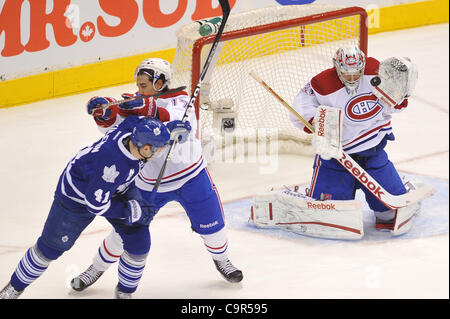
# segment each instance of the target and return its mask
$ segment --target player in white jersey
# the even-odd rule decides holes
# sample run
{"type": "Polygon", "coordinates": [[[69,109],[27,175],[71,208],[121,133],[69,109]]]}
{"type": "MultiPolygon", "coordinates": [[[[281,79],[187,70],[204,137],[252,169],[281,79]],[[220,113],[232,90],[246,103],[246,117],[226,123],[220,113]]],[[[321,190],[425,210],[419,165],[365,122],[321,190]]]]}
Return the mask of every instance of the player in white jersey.
{"type": "MultiPolygon", "coordinates": [[[[362,167],[390,193],[394,195],[401,195],[407,191],[401,178],[393,165],[389,160],[384,148],[389,140],[394,140],[391,122],[391,115],[405,109],[408,105],[407,94],[396,104],[390,105],[380,100],[372,93],[374,88],[370,81],[378,75],[380,64],[378,60],[370,57],[366,58],[363,52],[356,46],[345,48],[340,48],[333,58],[334,67],[323,71],[312,78],[295,98],[293,106],[300,115],[312,124],[319,106],[333,107],[343,111],[342,138],[342,149],[359,163],[362,167]]],[[[313,176],[310,187],[307,191],[307,195],[315,199],[332,200],[354,200],[356,190],[361,189],[365,194],[366,200],[370,208],[374,211],[376,219],[376,228],[380,230],[392,230],[395,220],[397,210],[389,209],[356,180],[335,158],[323,159],[320,155],[316,155],[313,176]]],[[[299,128],[311,133],[307,127],[291,114],[291,121],[299,128]]]]}
{"type": "Polygon", "coordinates": [[[16,299],[32,283],[45,272],[51,261],[55,260],[72,247],[84,229],[98,216],[105,217],[112,225],[122,239],[125,249],[120,258],[119,281],[116,290],[116,298],[128,298],[136,290],[145,265],[146,257],[150,248],[150,238],[148,226],[154,214],[152,210],[142,198],[132,182],[137,176],[146,161],[152,158],[169,142],[170,132],[160,120],[134,116],[129,118],[92,145],[79,151],[69,163],[60,177],[52,205],[41,235],[34,246],[29,249],[16,268],[9,283],[0,292],[0,299],[16,299]]]}
{"type": "MultiPolygon", "coordinates": [[[[207,250],[210,254],[218,271],[228,282],[240,282],[243,277],[242,272],[232,265],[228,257],[228,243],[225,225],[223,209],[217,189],[206,167],[207,163],[202,154],[201,143],[196,136],[197,122],[195,112],[191,112],[189,119],[192,129],[189,135],[182,138],[186,140],[183,144],[176,144],[172,157],[168,163],[159,188],[154,199],[156,212],[170,201],[178,201],[185,210],[190,220],[192,230],[200,235],[207,250]]],[[[97,109],[98,104],[105,104],[111,98],[102,98],[94,97],[88,103],[88,110],[101,130],[107,130],[111,125],[116,124],[129,115],[142,115],[155,117],[164,122],[175,119],[179,120],[183,117],[190,98],[185,91],[168,95],[164,95],[156,99],[151,97],[125,103],[107,111],[97,109]]],[[[143,61],[137,68],[135,72],[136,84],[139,91],[135,94],[122,94],[124,98],[131,98],[138,95],[150,95],[168,90],[170,86],[171,74],[171,64],[163,59],[151,58],[143,61]]],[[[110,235],[105,238],[93,260],[93,264],[83,273],[72,281],[72,288],[80,292],[94,283],[113,263],[119,259],[123,251],[121,240],[113,230],[110,235]]],[[[154,158],[145,165],[135,182],[136,186],[140,189],[144,198],[148,200],[152,200],[152,191],[167,154],[164,153],[154,158]]]]}

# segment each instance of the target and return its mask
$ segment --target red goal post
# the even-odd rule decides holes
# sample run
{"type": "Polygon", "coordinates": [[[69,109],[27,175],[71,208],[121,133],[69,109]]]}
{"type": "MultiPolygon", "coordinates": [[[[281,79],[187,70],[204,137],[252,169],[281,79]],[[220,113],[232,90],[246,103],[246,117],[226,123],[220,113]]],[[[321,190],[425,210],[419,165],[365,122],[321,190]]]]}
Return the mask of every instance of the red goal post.
{"type": "MultiPolygon", "coordinates": [[[[246,134],[251,134],[251,128],[256,130],[262,128],[278,129],[278,139],[296,144],[308,144],[308,137],[290,124],[288,113],[247,75],[249,71],[254,71],[273,87],[290,103],[301,88],[316,74],[332,66],[331,57],[340,45],[357,44],[367,55],[367,44],[368,32],[366,11],[359,7],[342,8],[334,6],[310,4],[306,5],[280,6],[258,9],[230,15],[220,40],[222,46],[218,49],[217,64],[212,68],[212,74],[205,77],[200,95],[195,104],[195,109],[199,124],[200,136],[207,130],[216,129],[219,135],[221,128],[217,126],[216,115],[223,116],[210,109],[201,108],[201,104],[207,101],[205,105],[224,100],[231,101],[231,116],[235,116],[235,130],[245,129],[246,134]]],[[[210,45],[214,40],[215,34],[202,37],[198,32],[199,23],[193,22],[177,30],[178,41],[176,55],[172,64],[174,73],[174,85],[187,85],[191,93],[196,85],[210,45]]],[[[288,152],[292,152],[292,147],[288,147],[288,152]]]]}

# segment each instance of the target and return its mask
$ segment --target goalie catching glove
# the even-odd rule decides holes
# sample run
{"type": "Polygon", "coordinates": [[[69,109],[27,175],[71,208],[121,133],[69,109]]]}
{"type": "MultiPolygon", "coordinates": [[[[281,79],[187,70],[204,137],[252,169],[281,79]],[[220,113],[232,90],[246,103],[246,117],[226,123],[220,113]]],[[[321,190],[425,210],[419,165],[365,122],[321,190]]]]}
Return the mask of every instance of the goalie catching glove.
{"type": "Polygon", "coordinates": [[[391,107],[395,107],[399,105],[412,94],[416,84],[418,76],[418,72],[417,67],[409,58],[405,57],[400,58],[392,57],[381,62],[379,68],[378,76],[371,79],[371,84],[374,86],[373,93],[376,97],[386,105],[391,107]]]}

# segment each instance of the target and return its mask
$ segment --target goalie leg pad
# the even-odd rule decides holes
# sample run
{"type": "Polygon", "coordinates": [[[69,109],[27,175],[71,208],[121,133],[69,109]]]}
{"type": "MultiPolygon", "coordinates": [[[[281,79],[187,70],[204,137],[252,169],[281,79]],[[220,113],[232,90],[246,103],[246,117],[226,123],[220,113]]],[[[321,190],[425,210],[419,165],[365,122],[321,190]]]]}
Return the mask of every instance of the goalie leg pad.
{"type": "MultiPolygon", "coordinates": [[[[379,230],[389,230],[393,236],[398,236],[406,233],[411,230],[413,225],[412,220],[413,217],[419,214],[421,207],[421,202],[416,202],[407,206],[393,210],[382,212],[375,212],[376,220],[376,228],[379,230]]],[[[405,183],[405,187],[408,192],[416,191],[420,188],[426,187],[428,186],[419,181],[409,181],[405,183]]]]}
{"type": "Polygon", "coordinates": [[[252,210],[251,219],[254,223],[256,227],[265,228],[280,228],[304,235],[315,237],[333,239],[344,239],[357,240],[362,238],[364,233],[363,228],[362,203],[354,200],[340,200],[318,201],[296,192],[287,190],[280,192],[273,192],[254,196],[252,210]]]}
{"type": "Polygon", "coordinates": [[[396,215],[393,228],[390,233],[394,236],[398,236],[406,233],[411,230],[412,226],[413,226],[412,222],[412,218],[420,212],[421,203],[416,203],[409,206],[397,209],[396,215]]]}
{"type": "MultiPolygon", "coordinates": [[[[394,236],[402,235],[409,231],[413,227],[412,220],[413,217],[419,214],[421,207],[421,202],[417,202],[408,206],[397,209],[397,213],[396,215],[393,229],[391,230],[391,234],[394,236]]],[[[420,189],[418,188],[423,188],[428,187],[423,182],[416,180],[406,181],[405,186],[408,192],[410,192],[420,189]]]]}

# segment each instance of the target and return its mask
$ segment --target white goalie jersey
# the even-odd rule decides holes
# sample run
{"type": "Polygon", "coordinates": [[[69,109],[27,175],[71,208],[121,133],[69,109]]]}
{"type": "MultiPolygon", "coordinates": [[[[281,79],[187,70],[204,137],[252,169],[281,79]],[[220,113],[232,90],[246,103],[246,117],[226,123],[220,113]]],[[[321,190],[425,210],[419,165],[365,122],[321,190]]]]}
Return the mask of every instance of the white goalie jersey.
{"type": "MultiPolygon", "coordinates": [[[[379,61],[373,58],[367,58],[365,72],[360,81],[359,86],[354,96],[350,96],[345,87],[339,78],[334,68],[327,69],[313,78],[298,94],[294,100],[293,107],[304,119],[309,120],[317,116],[317,108],[322,105],[341,109],[343,113],[343,131],[342,142],[343,150],[349,154],[360,152],[366,150],[379,144],[382,139],[387,135],[392,133],[391,118],[391,114],[397,112],[402,111],[407,105],[407,100],[402,101],[402,103],[394,107],[390,107],[377,98],[373,93],[373,86],[370,81],[378,74],[379,61]]],[[[295,126],[304,129],[304,124],[291,114],[291,120],[295,126]]]]}

